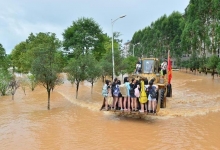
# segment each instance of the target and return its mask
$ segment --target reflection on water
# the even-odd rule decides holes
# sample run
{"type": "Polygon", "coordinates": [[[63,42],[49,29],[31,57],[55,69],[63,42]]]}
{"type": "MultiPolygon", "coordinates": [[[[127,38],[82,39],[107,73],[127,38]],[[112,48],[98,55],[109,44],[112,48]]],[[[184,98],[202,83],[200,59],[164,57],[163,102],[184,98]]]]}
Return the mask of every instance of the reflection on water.
{"type": "Polygon", "coordinates": [[[158,116],[147,116],[143,119],[119,116],[108,112],[99,111],[102,101],[101,93],[102,83],[100,82],[96,83],[92,91],[89,83],[85,82],[80,85],[78,100],[75,99],[75,87],[65,80],[65,85],[57,86],[51,96],[51,110],[47,111],[47,100],[46,89],[39,87],[33,92],[28,89],[26,97],[20,88],[17,92],[13,102],[10,96],[0,97],[0,149],[5,150],[22,149],[26,150],[53,149],[60,149],[64,150],[73,149],[220,149],[220,144],[218,140],[220,137],[220,127],[219,111],[220,95],[219,91],[220,87],[219,79],[212,80],[211,77],[199,76],[178,72],[173,72],[173,78],[172,82],[173,90],[173,97],[168,99],[166,109],[161,109],[158,116]]]}

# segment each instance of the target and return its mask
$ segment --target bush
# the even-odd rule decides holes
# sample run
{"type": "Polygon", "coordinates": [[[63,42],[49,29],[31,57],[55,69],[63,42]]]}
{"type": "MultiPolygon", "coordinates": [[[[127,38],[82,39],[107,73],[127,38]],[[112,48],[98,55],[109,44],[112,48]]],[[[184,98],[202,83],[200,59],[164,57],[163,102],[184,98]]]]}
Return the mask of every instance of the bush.
{"type": "Polygon", "coordinates": [[[8,89],[9,85],[9,81],[10,82],[12,78],[12,74],[10,73],[6,70],[0,70],[0,91],[1,95],[4,95],[2,96],[6,95],[6,93],[8,89]]]}

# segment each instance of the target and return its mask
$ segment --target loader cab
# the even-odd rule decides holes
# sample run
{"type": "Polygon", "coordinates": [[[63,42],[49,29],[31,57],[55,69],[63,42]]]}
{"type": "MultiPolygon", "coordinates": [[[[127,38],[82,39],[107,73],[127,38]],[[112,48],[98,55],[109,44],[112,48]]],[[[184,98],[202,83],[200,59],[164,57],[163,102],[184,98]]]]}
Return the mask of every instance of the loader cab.
{"type": "Polygon", "coordinates": [[[159,73],[159,60],[155,58],[143,58],[142,61],[142,73],[145,74],[155,74],[159,73]]]}

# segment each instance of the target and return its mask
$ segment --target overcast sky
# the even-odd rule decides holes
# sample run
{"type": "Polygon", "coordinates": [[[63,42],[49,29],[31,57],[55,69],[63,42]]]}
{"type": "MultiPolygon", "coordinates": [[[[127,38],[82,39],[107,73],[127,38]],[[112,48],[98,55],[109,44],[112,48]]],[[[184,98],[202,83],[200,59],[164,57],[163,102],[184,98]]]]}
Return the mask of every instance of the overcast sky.
{"type": "Polygon", "coordinates": [[[113,30],[121,33],[121,40],[122,38],[124,43],[130,40],[135,32],[148,26],[164,14],[169,15],[174,11],[178,11],[184,14],[184,10],[189,3],[189,0],[120,0],[0,0],[0,42],[6,50],[6,53],[9,54],[16,45],[25,40],[26,40],[30,33],[47,32],[51,32],[56,33],[57,37],[62,40],[62,34],[66,28],[72,25],[72,22],[77,20],[79,18],[84,17],[93,18],[100,26],[104,32],[111,36],[111,19],[115,19],[123,15],[126,15],[126,17],[118,20],[115,22],[113,30]]]}

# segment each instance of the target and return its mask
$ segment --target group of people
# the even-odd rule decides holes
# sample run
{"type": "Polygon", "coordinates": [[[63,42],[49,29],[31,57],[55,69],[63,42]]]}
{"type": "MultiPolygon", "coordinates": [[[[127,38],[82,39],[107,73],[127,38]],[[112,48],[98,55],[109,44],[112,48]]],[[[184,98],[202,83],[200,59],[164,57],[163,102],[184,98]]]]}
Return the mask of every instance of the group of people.
{"type": "Polygon", "coordinates": [[[109,110],[110,109],[114,110],[129,111],[127,112],[134,111],[138,111],[142,113],[147,112],[152,113],[156,113],[156,103],[157,103],[156,99],[157,87],[153,84],[154,80],[155,79],[153,79],[148,82],[148,80],[147,79],[143,79],[137,80],[133,78],[130,81],[128,77],[124,77],[124,82],[122,85],[120,81],[116,77],[112,83],[110,80],[106,80],[102,90],[102,94],[104,97],[104,106],[105,110],[109,110]]]}
{"type": "MultiPolygon", "coordinates": [[[[154,83],[154,79],[150,79],[149,83],[147,79],[140,78],[142,79],[137,80],[133,78],[129,80],[129,79],[130,78],[126,77],[124,78],[124,82],[122,85],[121,81],[116,78],[115,78],[113,82],[109,81],[111,80],[106,80],[102,90],[102,94],[104,97],[104,106],[105,110],[107,110],[111,109],[116,110],[118,109],[122,111],[138,111],[142,113],[145,112],[156,113],[157,99],[157,86],[152,83],[154,83]]],[[[166,71],[167,67],[167,61],[165,58],[164,60],[159,67],[159,69],[162,79],[164,78],[167,73],[166,71]]],[[[142,73],[142,61],[139,57],[134,72],[137,74],[142,73]]],[[[147,72],[144,71],[143,73],[152,73],[152,68],[153,64],[151,64],[151,67],[147,72]]],[[[150,60],[145,62],[146,63],[150,63],[150,60]]],[[[150,65],[146,65],[144,66],[148,66],[150,65]]]]}

